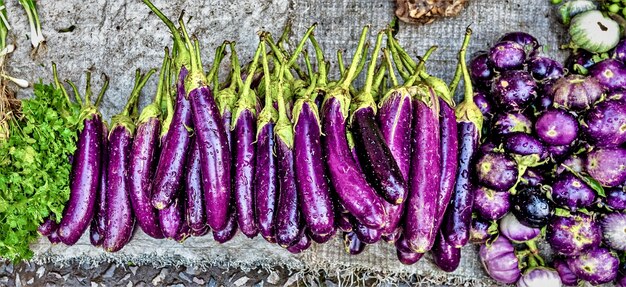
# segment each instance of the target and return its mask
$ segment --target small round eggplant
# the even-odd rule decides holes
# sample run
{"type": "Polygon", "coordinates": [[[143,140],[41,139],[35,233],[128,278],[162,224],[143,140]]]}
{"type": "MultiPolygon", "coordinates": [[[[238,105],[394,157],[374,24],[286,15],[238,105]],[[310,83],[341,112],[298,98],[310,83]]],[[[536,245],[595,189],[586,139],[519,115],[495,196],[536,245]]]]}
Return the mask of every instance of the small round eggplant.
{"type": "Polygon", "coordinates": [[[509,240],[502,236],[500,236],[490,245],[484,244],[480,246],[479,256],[483,267],[490,277],[499,282],[505,284],[512,284],[518,281],[521,274],[518,264],[518,259],[516,256],[514,247],[509,240]]]}
{"type": "Polygon", "coordinates": [[[525,272],[520,279],[516,282],[516,287],[535,287],[539,286],[544,287],[562,287],[562,282],[558,273],[553,269],[548,268],[544,267],[537,267],[525,272]]]}
{"type": "Polygon", "coordinates": [[[537,53],[540,47],[538,40],[533,36],[525,32],[518,31],[514,32],[510,32],[504,35],[500,38],[498,42],[511,41],[516,43],[522,46],[524,51],[527,56],[532,57],[537,53]]]}
{"type": "Polygon", "coordinates": [[[622,39],[617,45],[612,52],[612,58],[616,59],[622,62],[622,63],[626,63],[626,39],[622,39]]]}
{"type": "Polygon", "coordinates": [[[624,183],[626,180],[626,149],[617,147],[613,148],[597,148],[587,154],[586,170],[589,174],[592,177],[604,186],[610,187],[614,187],[624,183]]]}
{"type": "Polygon", "coordinates": [[[551,158],[556,161],[560,160],[570,155],[570,153],[572,150],[572,146],[570,145],[549,145],[547,148],[551,158]]]}
{"type": "Polygon", "coordinates": [[[585,163],[585,159],[580,155],[572,155],[567,158],[561,162],[561,164],[557,166],[556,170],[556,174],[559,175],[567,171],[567,170],[564,166],[578,173],[580,173],[583,171],[585,163]]]}
{"type": "Polygon", "coordinates": [[[568,110],[577,111],[583,111],[591,107],[600,100],[602,95],[604,92],[604,88],[595,78],[578,75],[569,75],[556,81],[552,88],[551,95],[552,93],[553,103],[555,107],[562,107],[568,110]]]}
{"type": "Polygon", "coordinates": [[[509,210],[510,205],[509,202],[509,192],[497,192],[491,189],[483,187],[477,187],[474,191],[474,209],[478,214],[481,217],[488,220],[497,220],[506,215],[509,210]]]}
{"type": "Polygon", "coordinates": [[[601,220],[602,232],[603,237],[606,244],[614,250],[622,251],[626,251],[626,214],[620,213],[615,212],[615,213],[606,214],[601,220]]]}
{"type": "Polygon", "coordinates": [[[534,101],[537,96],[537,92],[538,88],[537,84],[528,72],[520,70],[508,70],[510,71],[505,71],[493,80],[491,87],[491,93],[494,98],[494,102],[503,109],[507,111],[520,111],[525,109],[528,105],[534,101]]]}
{"type": "Polygon", "coordinates": [[[590,76],[594,78],[608,91],[613,91],[617,90],[622,89],[626,86],[626,65],[618,60],[614,59],[607,59],[600,62],[593,66],[590,70],[590,76]]]}
{"type": "Polygon", "coordinates": [[[612,100],[599,103],[586,114],[584,120],[585,124],[582,125],[583,130],[586,135],[588,140],[592,141],[596,146],[605,147],[619,146],[626,142],[626,102],[622,101],[615,101],[612,100]]]}
{"type": "Polygon", "coordinates": [[[576,211],[577,209],[591,206],[594,202],[596,198],[594,190],[588,185],[576,176],[573,174],[568,172],[560,175],[552,186],[552,191],[551,196],[555,203],[565,207],[572,211],[576,211]]]}
{"type": "Polygon", "coordinates": [[[549,223],[554,213],[554,209],[551,202],[547,199],[545,195],[539,191],[539,189],[531,187],[527,187],[520,190],[511,198],[512,212],[521,223],[529,227],[540,228],[549,223]]]}
{"type": "Polygon", "coordinates": [[[478,218],[473,218],[472,220],[470,232],[470,242],[473,244],[484,244],[492,237],[492,233],[490,229],[491,223],[482,219],[478,218]]]}
{"type": "Polygon", "coordinates": [[[613,281],[617,276],[619,265],[619,261],[617,257],[606,248],[597,247],[584,252],[580,255],[575,257],[570,257],[566,259],[567,264],[577,277],[581,279],[589,282],[593,285],[599,285],[613,281]]]}
{"type": "Polygon", "coordinates": [[[601,242],[601,234],[600,225],[594,221],[591,217],[581,213],[577,213],[570,216],[556,217],[548,224],[546,239],[556,254],[567,256],[575,256],[580,254],[586,250],[598,246],[601,242]]]}
{"type": "Polygon", "coordinates": [[[541,56],[538,56],[533,58],[528,61],[528,69],[533,77],[537,80],[542,81],[555,80],[563,77],[564,73],[564,69],[562,65],[557,61],[550,58],[541,56]]]}
{"type": "Polygon", "coordinates": [[[539,161],[544,160],[548,155],[547,150],[543,143],[534,137],[532,135],[520,132],[516,132],[508,135],[505,140],[504,147],[507,152],[523,156],[532,156],[536,157],[536,160],[539,161]]]}
{"type": "Polygon", "coordinates": [[[605,199],[604,200],[606,205],[610,208],[620,211],[626,210],[626,193],[623,188],[614,188],[610,190],[609,190],[605,199]]]}
{"type": "Polygon", "coordinates": [[[538,187],[545,182],[545,177],[543,176],[541,171],[535,168],[528,168],[523,175],[521,180],[520,185],[532,187],[538,187]]]}
{"type": "Polygon", "coordinates": [[[489,188],[499,191],[506,191],[515,185],[518,177],[518,166],[514,159],[509,155],[502,153],[490,152],[479,157],[476,163],[476,170],[479,183],[489,188]]]}
{"type": "Polygon", "coordinates": [[[603,53],[607,52],[616,46],[620,38],[620,25],[602,12],[595,9],[594,9],[578,14],[572,18],[569,27],[570,40],[573,46],[594,53],[603,53]]]}
{"type": "Polygon", "coordinates": [[[488,87],[494,75],[494,72],[489,61],[489,55],[486,51],[482,51],[476,54],[470,61],[468,65],[472,81],[475,85],[488,87]]]}
{"type": "Polygon", "coordinates": [[[539,115],[535,124],[535,131],[541,140],[550,145],[562,146],[571,144],[578,136],[578,123],[575,117],[571,114],[561,109],[550,109],[539,115]]]}
{"type": "Polygon", "coordinates": [[[500,135],[504,135],[509,134],[514,132],[518,132],[531,133],[533,124],[529,117],[522,113],[500,113],[502,114],[497,114],[494,118],[492,130],[494,134],[500,135]]]}
{"type": "Polygon", "coordinates": [[[539,228],[535,228],[529,227],[519,222],[513,214],[509,213],[505,217],[501,219],[499,223],[499,227],[500,235],[502,235],[513,242],[519,243],[524,242],[535,239],[540,235],[541,231],[539,228]]]}
{"type": "Polygon", "coordinates": [[[596,62],[594,58],[594,54],[582,49],[578,49],[574,52],[572,52],[565,62],[565,66],[569,72],[574,74],[587,75],[588,71],[596,62]]]}
{"type": "Polygon", "coordinates": [[[553,263],[553,266],[557,272],[560,278],[563,285],[568,286],[577,286],[579,281],[578,278],[569,267],[566,262],[562,259],[555,259],[553,263]]]}
{"type": "Polygon", "coordinates": [[[488,117],[492,116],[493,108],[492,104],[488,99],[486,94],[481,91],[475,91],[473,98],[474,102],[478,107],[483,115],[483,116],[488,117]]]}
{"type": "Polygon", "coordinates": [[[511,41],[504,41],[496,44],[490,48],[489,53],[489,61],[495,69],[503,71],[516,69],[521,67],[524,63],[526,59],[526,54],[523,46],[515,42],[511,41]]]}

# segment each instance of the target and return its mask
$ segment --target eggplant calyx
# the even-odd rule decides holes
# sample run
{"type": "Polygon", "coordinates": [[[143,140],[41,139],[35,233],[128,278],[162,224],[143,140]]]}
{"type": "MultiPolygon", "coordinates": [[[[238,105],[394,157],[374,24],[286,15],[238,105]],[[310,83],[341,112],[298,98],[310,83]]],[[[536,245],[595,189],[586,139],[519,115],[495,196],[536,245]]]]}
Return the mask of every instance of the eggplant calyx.
{"type": "MultiPolygon", "coordinates": [[[[235,111],[233,114],[231,127],[234,128],[241,114],[246,110],[250,111],[256,117],[257,94],[251,88],[253,77],[251,76],[246,78],[246,80],[243,86],[235,107],[235,111]]],[[[252,75],[257,68],[258,63],[259,59],[262,49],[262,43],[259,43],[259,46],[256,51],[254,56],[253,61],[249,68],[248,74],[252,75]]],[[[241,80],[241,75],[237,77],[241,80]]]]}

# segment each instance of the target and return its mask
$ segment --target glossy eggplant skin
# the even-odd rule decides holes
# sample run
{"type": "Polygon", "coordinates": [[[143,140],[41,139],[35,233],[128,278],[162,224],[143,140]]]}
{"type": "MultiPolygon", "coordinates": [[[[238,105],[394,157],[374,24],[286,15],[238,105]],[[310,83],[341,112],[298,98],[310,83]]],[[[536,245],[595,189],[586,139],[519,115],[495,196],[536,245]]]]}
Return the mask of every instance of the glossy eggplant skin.
{"type": "Polygon", "coordinates": [[[188,128],[192,126],[192,113],[190,103],[187,99],[184,84],[184,80],[187,74],[187,70],[183,67],[180,72],[177,84],[177,94],[174,115],[170,127],[163,127],[168,129],[167,134],[162,140],[162,148],[155,174],[153,190],[151,202],[154,207],[158,209],[162,209],[170,205],[176,197],[177,193],[182,185],[185,160],[191,137],[188,128]]]}
{"type": "Polygon", "coordinates": [[[254,237],[259,233],[254,216],[254,192],[255,162],[256,158],[255,153],[255,143],[256,121],[254,114],[249,109],[245,109],[238,117],[233,130],[234,136],[236,140],[233,144],[234,160],[234,176],[233,189],[236,206],[238,224],[239,228],[243,234],[250,238],[254,237]]]}
{"type": "Polygon", "coordinates": [[[229,241],[235,236],[238,229],[237,220],[237,216],[236,218],[234,207],[231,207],[231,211],[229,212],[233,215],[228,216],[227,223],[225,228],[219,231],[213,230],[213,239],[219,243],[224,243],[229,241]]]}
{"type": "Polygon", "coordinates": [[[301,230],[300,221],[300,217],[299,200],[296,185],[296,181],[294,165],[294,152],[278,135],[276,139],[277,169],[279,187],[277,211],[275,222],[276,238],[276,242],[285,248],[291,245],[296,241],[301,230]]]}
{"type": "Polygon", "coordinates": [[[100,246],[104,240],[104,236],[107,224],[106,219],[106,192],[107,180],[108,158],[108,137],[109,131],[108,126],[103,120],[102,125],[101,168],[99,178],[99,182],[94,210],[94,214],[90,228],[90,242],[95,246],[100,246]]]}
{"type": "Polygon", "coordinates": [[[398,249],[396,249],[396,254],[398,259],[402,264],[407,265],[412,265],[418,262],[424,255],[424,253],[406,252],[404,252],[398,249]]]}
{"type": "Polygon", "coordinates": [[[439,100],[441,109],[440,112],[440,132],[441,154],[441,169],[440,188],[437,199],[437,212],[435,218],[435,224],[436,230],[439,230],[441,224],[447,208],[455,188],[458,164],[458,129],[456,119],[455,110],[440,98],[439,100]]]}
{"type": "Polygon", "coordinates": [[[46,218],[40,225],[37,230],[38,232],[41,236],[48,236],[54,232],[58,229],[58,223],[57,223],[51,218],[46,218]]]}
{"type": "Polygon", "coordinates": [[[195,232],[201,232],[207,228],[206,215],[204,208],[204,196],[202,188],[202,182],[200,166],[200,156],[196,138],[194,137],[191,143],[191,148],[187,157],[186,172],[186,181],[185,188],[186,200],[185,217],[190,229],[195,232]]]}
{"type": "Polygon", "coordinates": [[[132,206],[129,193],[129,181],[127,175],[131,157],[133,136],[128,128],[123,125],[115,125],[111,130],[109,137],[109,160],[107,172],[107,183],[106,198],[107,202],[106,217],[107,225],[104,236],[103,248],[111,253],[119,250],[130,240],[134,226],[134,218],[132,206]]]}
{"type": "Polygon", "coordinates": [[[473,187],[471,176],[471,169],[474,157],[479,145],[479,132],[474,122],[459,122],[459,145],[458,168],[453,196],[445,216],[442,228],[443,234],[447,241],[454,247],[459,248],[465,246],[469,240],[469,235],[471,219],[471,214],[474,198],[472,193],[473,187]]]}
{"type": "Polygon", "coordinates": [[[323,151],[327,158],[326,159],[331,182],[343,206],[361,223],[371,228],[381,228],[385,226],[386,222],[386,214],[383,204],[383,200],[378,196],[373,188],[369,185],[357,164],[353,158],[347,142],[345,124],[346,117],[344,115],[341,101],[336,97],[327,97],[322,107],[322,130],[325,135],[322,139],[322,143],[323,151]]]}
{"type": "Polygon", "coordinates": [[[344,232],[343,236],[343,240],[344,246],[346,253],[350,254],[351,255],[357,255],[363,252],[366,246],[366,244],[362,242],[354,232],[344,232]]]}
{"type": "Polygon", "coordinates": [[[227,131],[223,127],[221,116],[212,94],[210,88],[206,86],[201,86],[190,91],[188,96],[191,104],[192,116],[200,153],[202,177],[202,182],[205,198],[205,205],[208,225],[215,230],[221,230],[225,228],[227,223],[230,199],[231,197],[231,154],[228,142],[227,131]]]}
{"type": "Polygon", "coordinates": [[[255,175],[255,216],[260,234],[269,242],[275,242],[275,228],[274,224],[277,198],[277,187],[276,156],[274,152],[274,146],[275,142],[274,135],[274,123],[266,123],[258,132],[257,137],[256,170],[255,175]]]}
{"type": "Polygon", "coordinates": [[[300,236],[299,237],[294,244],[288,247],[287,246],[287,250],[293,254],[297,254],[302,252],[309,248],[311,245],[311,239],[308,233],[309,232],[301,232],[300,236]]]}
{"type": "Polygon", "coordinates": [[[160,120],[156,117],[152,117],[145,122],[137,125],[136,135],[132,145],[130,165],[129,168],[129,184],[130,198],[135,216],[139,227],[148,235],[154,238],[164,238],[159,226],[156,209],[152,206],[151,201],[152,181],[156,164],[156,157],[158,153],[160,126],[160,120]]]}
{"type": "Polygon", "coordinates": [[[461,256],[461,248],[456,248],[449,244],[445,239],[442,233],[438,232],[437,238],[433,247],[431,251],[433,258],[434,263],[442,270],[446,272],[452,272],[458,268],[460,262],[461,256]]]}
{"type": "Polygon", "coordinates": [[[58,237],[60,241],[67,245],[74,245],[89,225],[93,217],[101,167],[102,139],[102,122],[100,114],[95,114],[90,118],[83,120],[84,129],[79,133],[77,144],[77,149],[73,157],[72,172],[70,179],[70,197],[63,214],[58,230],[58,237]]]}
{"type": "Polygon", "coordinates": [[[327,177],[325,172],[326,168],[324,162],[320,140],[321,136],[321,130],[319,121],[314,103],[310,101],[296,102],[298,110],[297,115],[297,119],[294,126],[294,153],[295,159],[294,163],[296,176],[299,180],[296,180],[296,183],[302,215],[310,232],[316,235],[324,236],[334,231],[334,212],[330,194],[330,189],[327,177]]]}
{"type": "Polygon", "coordinates": [[[407,185],[402,173],[387,144],[375,120],[374,108],[368,107],[357,109],[352,116],[352,133],[354,137],[360,161],[363,166],[363,171],[366,175],[368,181],[374,188],[386,201],[397,205],[405,202],[407,191],[407,185]]]}
{"type": "Polygon", "coordinates": [[[424,88],[420,95],[414,97],[414,126],[411,146],[413,151],[409,176],[410,191],[405,215],[404,236],[412,251],[419,253],[424,253],[432,248],[437,233],[435,227],[435,218],[437,214],[437,198],[440,190],[441,156],[439,113],[439,103],[435,92],[430,88],[424,88]]]}
{"type": "Polygon", "coordinates": [[[176,240],[179,236],[179,234],[183,227],[185,221],[184,217],[183,208],[184,202],[182,202],[180,196],[169,205],[165,208],[158,211],[159,223],[163,234],[165,238],[172,239],[176,240]]]}

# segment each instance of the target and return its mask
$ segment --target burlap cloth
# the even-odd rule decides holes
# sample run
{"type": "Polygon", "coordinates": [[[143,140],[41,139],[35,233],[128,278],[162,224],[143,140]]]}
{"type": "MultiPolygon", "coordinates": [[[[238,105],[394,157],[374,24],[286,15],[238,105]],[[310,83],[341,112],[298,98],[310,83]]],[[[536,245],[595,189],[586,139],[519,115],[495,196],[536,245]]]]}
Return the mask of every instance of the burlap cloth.
{"type": "MultiPolygon", "coordinates": [[[[27,37],[28,26],[23,10],[12,1],[8,1],[9,19],[14,26],[17,49],[8,63],[8,74],[34,81],[42,78],[46,83],[52,80],[50,62],[58,63],[60,76],[84,85],[84,70],[89,69],[97,75],[105,71],[111,78],[111,85],[101,108],[106,119],[120,111],[133,86],[133,74],[136,67],[145,70],[159,66],[164,45],[171,46],[170,34],[163,24],[138,0],[109,1],[105,0],[79,1],[49,1],[38,1],[44,33],[47,39],[47,49],[32,58],[27,37]],[[69,28],[70,32],[60,32],[69,28]]],[[[396,260],[395,249],[384,243],[368,246],[365,252],[357,256],[348,256],[338,238],[324,245],[315,245],[301,255],[294,255],[257,237],[251,240],[239,235],[231,242],[221,245],[215,243],[210,236],[190,239],[182,244],[171,241],[150,239],[139,231],[125,248],[116,253],[110,254],[91,246],[86,235],[75,246],[51,245],[44,239],[34,246],[36,262],[47,262],[96,264],[106,261],[135,264],[212,266],[247,268],[284,266],[302,275],[305,281],[314,282],[316,274],[340,275],[346,283],[355,284],[366,278],[376,278],[383,282],[398,282],[413,278],[417,282],[472,286],[495,285],[483,271],[478,260],[475,246],[464,247],[461,265],[455,272],[447,274],[437,269],[428,256],[412,267],[403,265],[396,260]]],[[[317,22],[316,37],[331,58],[337,49],[346,49],[346,57],[351,59],[362,25],[372,24],[372,40],[377,30],[384,28],[394,14],[394,1],[344,0],[324,0],[302,1],[291,0],[253,1],[249,0],[179,1],[154,0],[155,4],[175,20],[183,9],[187,17],[192,17],[187,27],[201,39],[205,67],[212,60],[214,48],[225,40],[236,41],[242,62],[250,59],[258,42],[257,31],[268,30],[278,37],[287,22],[293,25],[292,37],[298,37],[311,24],[317,22]]],[[[427,66],[431,73],[449,80],[454,70],[465,27],[471,25],[474,31],[469,53],[485,49],[503,33],[518,30],[530,32],[539,39],[548,55],[563,59],[557,45],[564,42],[564,29],[554,20],[547,0],[471,0],[469,6],[456,18],[439,20],[427,26],[409,26],[402,23],[398,38],[411,54],[421,54],[432,44],[440,47],[432,57],[427,66]]],[[[156,76],[143,91],[142,106],[150,101],[156,86],[156,76]]],[[[31,91],[23,90],[17,94],[21,97],[28,96],[31,91]]],[[[95,87],[99,88],[101,80],[95,76],[95,87]]]]}

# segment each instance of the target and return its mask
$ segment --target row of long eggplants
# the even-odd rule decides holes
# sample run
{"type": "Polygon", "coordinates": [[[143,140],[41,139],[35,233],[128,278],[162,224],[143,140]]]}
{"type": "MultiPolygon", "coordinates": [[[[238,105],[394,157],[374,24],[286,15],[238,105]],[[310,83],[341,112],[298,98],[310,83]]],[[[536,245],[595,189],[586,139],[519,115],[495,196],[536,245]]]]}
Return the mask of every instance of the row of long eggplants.
{"type": "MultiPolygon", "coordinates": [[[[154,238],[170,238],[181,241],[190,236],[202,236],[212,230],[215,240],[225,242],[231,239],[238,229],[249,238],[259,235],[295,253],[306,249],[313,242],[324,243],[342,231],[346,249],[351,254],[359,254],[366,246],[382,239],[396,244],[398,259],[405,264],[413,264],[432,248],[436,261],[457,265],[461,255],[454,242],[467,242],[471,218],[471,195],[468,190],[470,162],[477,147],[483,117],[472,99],[473,93],[464,59],[471,30],[467,31],[459,57],[459,66],[451,86],[425,72],[425,63],[433,48],[417,64],[394,38],[389,29],[379,32],[367,69],[364,87],[358,92],[351,83],[366,66],[368,49],[366,42],[369,27],[364,27],[351,64],[344,68],[342,54],[337,53],[341,78],[332,82],[328,78],[329,65],[310,28],[291,55],[283,48],[284,36],[276,43],[268,33],[263,33],[253,61],[241,71],[234,44],[226,42],[217,49],[214,62],[208,74],[203,72],[198,41],[190,38],[182,22],[178,28],[148,1],[143,1],[168,25],[174,37],[173,55],[166,49],[155,100],[137,116],[137,98],[154,69],[143,76],[137,70],[134,89],[123,111],[106,124],[90,99],[89,78],[83,108],[83,125],[73,162],[70,200],[58,225],[50,218],[39,229],[53,242],[75,244],[90,224],[91,242],[111,252],[119,250],[131,239],[135,221],[145,233],[154,238]],[[217,80],[219,67],[230,45],[232,70],[229,79],[222,84],[217,80]],[[455,108],[452,95],[462,77],[465,82],[465,100],[455,108]],[[309,40],[314,49],[317,63],[315,71],[304,48],[309,40]],[[454,194],[454,204],[446,217],[446,207],[454,194]],[[295,63],[304,54],[305,70],[295,63]],[[174,92],[170,91],[173,76],[177,76],[174,92]],[[445,240],[439,231],[442,224],[446,226],[445,240]],[[395,75],[397,69],[404,81],[401,85],[395,75]],[[385,34],[388,45],[381,49],[385,34]],[[378,64],[380,50],[383,60],[378,64]]],[[[65,91],[57,78],[57,86],[65,91]]]]}

